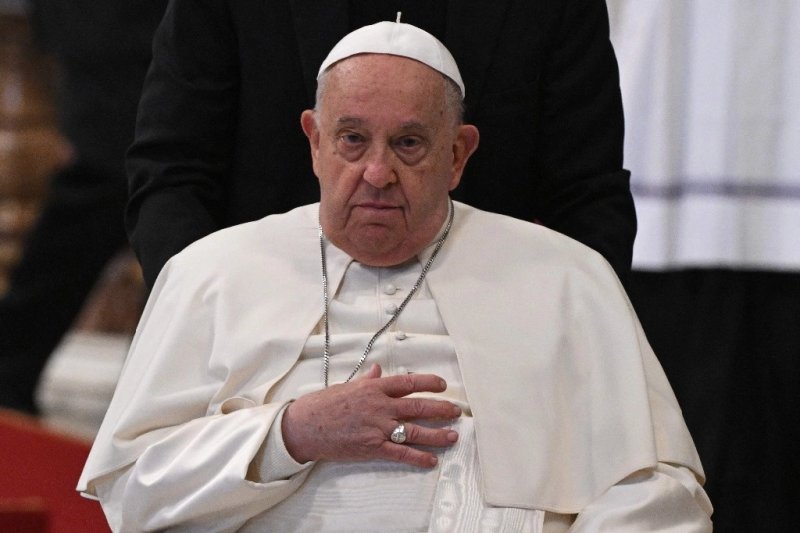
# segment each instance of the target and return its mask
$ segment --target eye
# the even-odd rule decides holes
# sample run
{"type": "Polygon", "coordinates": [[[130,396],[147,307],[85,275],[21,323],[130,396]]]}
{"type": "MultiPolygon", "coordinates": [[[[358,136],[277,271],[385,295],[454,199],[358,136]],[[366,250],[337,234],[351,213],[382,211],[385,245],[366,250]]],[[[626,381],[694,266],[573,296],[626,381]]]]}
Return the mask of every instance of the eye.
{"type": "Polygon", "coordinates": [[[338,137],[345,145],[352,146],[360,144],[364,141],[364,137],[356,133],[350,132],[345,132],[338,137]]]}
{"type": "Polygon", "coordinates": [[[403,135],[396,138],[392,141],[393,150],[402,161],[407,165],[415,165],[425,158],[428,151],[429,143],[426,137],[418,135],[403,135]]]}
{"type": "Polygon", "coordinates": [[[418,147],[422,144],[422,140],[418,137],[414,136],[403,136],[395,141],[395,145],[402,149],[408,150],[413,149],[418,147]]]}
{"type": "Polygon", "coordinates": [[[340,130],[335,136],[338,155],[349,161],[354,161],[360,158],[366,149],[368,144],[368,140],[366,136],[357,132],[349,130],[340,130]]]}

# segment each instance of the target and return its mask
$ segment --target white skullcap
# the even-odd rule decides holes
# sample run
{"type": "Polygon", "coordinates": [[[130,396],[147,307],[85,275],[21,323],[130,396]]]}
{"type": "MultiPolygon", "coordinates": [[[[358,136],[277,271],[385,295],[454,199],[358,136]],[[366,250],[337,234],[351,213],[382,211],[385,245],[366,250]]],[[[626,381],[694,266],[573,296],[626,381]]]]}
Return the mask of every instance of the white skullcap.
{"type": "Polygon", "coordinates": [[[440,72],[455,82],[461,90],[462,99],[465,95],[465,87],[454,59],[448,49],[433,35],[413,25],[399,22],[399,14],[396,22],[384,21],[357,29],[345,36],[336,44],[323,62],[318,73],[317,79],[334,63],[358,54],[369,53],[394,55],[416,60],[440,72]]]}

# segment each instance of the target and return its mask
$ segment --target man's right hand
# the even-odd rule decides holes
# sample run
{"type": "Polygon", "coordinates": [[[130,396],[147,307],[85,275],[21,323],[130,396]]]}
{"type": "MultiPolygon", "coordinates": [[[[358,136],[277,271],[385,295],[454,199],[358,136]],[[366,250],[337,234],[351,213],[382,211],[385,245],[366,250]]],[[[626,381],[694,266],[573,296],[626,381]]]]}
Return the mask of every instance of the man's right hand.
{"type": "Polygon", "coordinates": [[[296,461],[301,463],[320,460],[351,461],[382,459],[428,468],[435,466],[439,460],[434,453],[418,449],[408,444],[436,447],[449,447],[457,441],[458,433],[450,429],[431,428],[408,421],[454,419],[461,415],[461,409],[449,401],[405,397],[416,392],[444,392],[447,383],[440,377],[430,374],[409,374],[381,377],[381,368],[377,364],[372,366],[365,376],[344,384],[333,385],[324,390],[304,395],[289,405],[284,413],[282,423],[283,440],[288,451],[296,461]],[[390,440],[391,432],[401,423],[405,424],[407,438],[404,444],[396,444],[390,440]]]}

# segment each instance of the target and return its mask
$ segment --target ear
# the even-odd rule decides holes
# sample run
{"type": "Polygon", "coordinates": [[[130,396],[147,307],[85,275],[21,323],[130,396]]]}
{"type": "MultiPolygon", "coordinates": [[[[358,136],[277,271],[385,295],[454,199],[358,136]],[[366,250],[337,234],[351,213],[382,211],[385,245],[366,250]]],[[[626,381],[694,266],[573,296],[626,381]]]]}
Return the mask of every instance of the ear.
{"type": "Polygon", "coordinates": [[[477,148],[479,143],[479,130],[473,125],[465,124],[459,126],[457,132],[453,145],[453,157],[452,176],[449,190],[455,189],[460,182],[464,169],[469,158],[477,148]]]}
{"type": "Polygon", "coordinates": [[[316,171],[317,162],[319,150],[320,133],[316,122],[314,110],[308,109],[302,112],[300,121],[302,129],[309,141],[313,166],[315,171],[316,171]]]}

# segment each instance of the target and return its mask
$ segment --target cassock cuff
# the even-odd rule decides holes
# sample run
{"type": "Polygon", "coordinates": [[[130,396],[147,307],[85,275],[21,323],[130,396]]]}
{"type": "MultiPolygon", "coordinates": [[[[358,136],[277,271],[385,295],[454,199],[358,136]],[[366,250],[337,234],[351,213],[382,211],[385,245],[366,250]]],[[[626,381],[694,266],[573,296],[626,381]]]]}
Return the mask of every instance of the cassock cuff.
{"type": "Polygon", "coordinates": [[[292,457],[286,448],[281,431],[283,413],[289,404],[287,403],[277,414],[261,447],[251,462],[248,478],[252,481],[260,483],[269,483],[289,478],[313,465],[313,462],[299,463],[292,457]]]}

